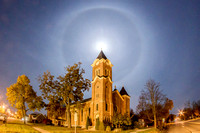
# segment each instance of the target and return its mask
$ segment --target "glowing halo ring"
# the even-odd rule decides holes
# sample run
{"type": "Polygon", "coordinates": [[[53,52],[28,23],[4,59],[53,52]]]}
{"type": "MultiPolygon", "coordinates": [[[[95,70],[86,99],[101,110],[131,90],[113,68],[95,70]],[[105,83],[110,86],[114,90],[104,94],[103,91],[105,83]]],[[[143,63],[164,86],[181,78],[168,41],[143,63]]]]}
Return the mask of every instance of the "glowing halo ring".
{"type": "MultiPolygon", "coordinates": [[[[76,19],[82,14],[87,13],[85,12],[89,12],[93,10],[101,9],[105,9],[113,11],[117,13],[121,13],[119,14],[123,16],[132,23],[133,26],[134,24],[132,18],[128,17],[130,16],[134,16],[133,15],[126,11],[118,8],[116,8],[105,6],[107,7],[103,6],[99,6],[97,7],[90,7],[82,9],[79,10],[74,12],[74,16],[69,20],[68,20],[66,24],[65,22],[66,27],[65,29],[67,29],[68,26],[76,19]]],[[[143,47],[142,48],[142,43],[140,43],[140,49],[141,47],[140,54],[138,57],[137,64],[134,65],[134,66],[128,74],[131,74],[133,72],[134,68],[136,68],[140,63],[141,59],[141,55],[143,47]]],[[[137,29],[137,33],[140,38],[140,36],[139,31],[137,29]]],[[[61,50],[62,52],[62,56],[63,54],[63,50],[61,50]]],[[[61,48],[63,44],[63,43],[62,41],[61,48]]],[[[64,31],[66,32],[66,30],[64,31]]],[[[126,76],[128,76],[127,74],[126,76]]]]}

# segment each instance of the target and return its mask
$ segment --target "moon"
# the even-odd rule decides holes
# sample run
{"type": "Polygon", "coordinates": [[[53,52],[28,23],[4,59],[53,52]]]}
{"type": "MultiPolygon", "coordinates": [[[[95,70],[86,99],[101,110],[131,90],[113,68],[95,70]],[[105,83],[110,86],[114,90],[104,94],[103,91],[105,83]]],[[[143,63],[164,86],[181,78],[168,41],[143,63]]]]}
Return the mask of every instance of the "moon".
{"type": "Polygon", "coordinates": [[[108,47],[109,46],[105,43],[107,42],[102,41],[98,41],[96,44],[96,50],[99,51],[104,50],[102,51],[107,51],[108,47]]]}
{"type": "MultiPolygon", "coordinates": [[[[89,64],[94,61],[94,60],[98,55],[101,50],[102,49],[107,58],[112,61],[113,66],[114,65],[118,67],[113,67],[114,75],[116,75],[113,80],[117,81],[122,79],[132,72],[139,62],[141,57],[142,45],[141,37],[139,33],[138,28],[134,21],[126,13],[116,9],[110,8],[94,8],[92,9],[84,10],[78,13],[70,22],[65,22],[68,24],[64,25],[63,29],[67,29],[63,33],[63,37],[61,47],[61,52],[66,63],[67,64],[74,62],[80,61],[84,64],[89,64]],[[73,50],[73,56],[71,55],[73,50]],[[128,56],[131,59],[127,59],[128,56]]],[[[85,71],[89,72],[91,71],[88,66],[85,71]]]]}

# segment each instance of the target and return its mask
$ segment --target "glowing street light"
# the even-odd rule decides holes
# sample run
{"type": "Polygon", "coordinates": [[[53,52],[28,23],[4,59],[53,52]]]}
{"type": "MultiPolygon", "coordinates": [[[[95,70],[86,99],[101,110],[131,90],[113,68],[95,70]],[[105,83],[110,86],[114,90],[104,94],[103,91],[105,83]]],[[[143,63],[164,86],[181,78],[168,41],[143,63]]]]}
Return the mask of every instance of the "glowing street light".
{"type": "Polygon", "coordinates": [[[183,110],[180,110],[179,113],[180,116],[184,115],[184,114],[183,110]]]}

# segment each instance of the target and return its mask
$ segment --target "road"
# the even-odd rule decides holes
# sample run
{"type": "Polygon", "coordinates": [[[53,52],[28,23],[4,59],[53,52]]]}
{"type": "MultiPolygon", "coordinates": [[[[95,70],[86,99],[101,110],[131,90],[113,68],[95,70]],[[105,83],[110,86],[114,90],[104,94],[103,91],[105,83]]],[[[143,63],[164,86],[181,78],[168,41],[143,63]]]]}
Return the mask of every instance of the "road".
{"type": "Polygon", "coordinates": [[[200,133],[200,119],[195,119],[197,120],[182,121],[174,123],[176,124],[171,125],[168,131],[166,132],[169,133],[200,133]]]}

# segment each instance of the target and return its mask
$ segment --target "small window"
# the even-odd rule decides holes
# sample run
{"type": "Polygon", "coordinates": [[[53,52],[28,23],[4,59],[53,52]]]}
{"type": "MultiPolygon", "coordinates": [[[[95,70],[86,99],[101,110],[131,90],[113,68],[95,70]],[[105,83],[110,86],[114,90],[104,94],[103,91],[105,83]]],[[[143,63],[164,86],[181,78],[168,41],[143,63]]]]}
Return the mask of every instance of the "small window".
{"type": "Polygon", "coordinates": [[[106,112],[108,108],[107,106],[108,106],[106,102],[106,106],[105,108],[106,112]]]}
{"type": "Polygon", "coordinates": [[[98,71],[98,75],[100,75],[100,68],[98,71]]]}
{"type": "Polygon", "coordinates": [[[98,75],[98,71],[96,69],[96,77],[98,75]]]}
{"type": "Polygon", "coordinates": [[[89,117],[90,115],[90,107],[88,111],[89,111],[89,117]]]}
{"type": "Polygon", "coordinates": [[[96,109],[98,112],[98,104],[96,104],[96,109]]]}

